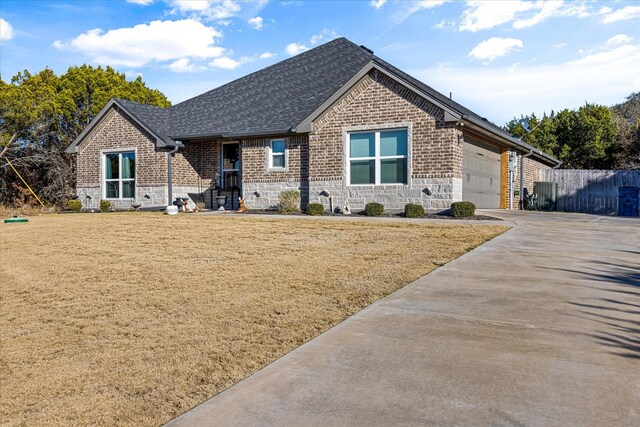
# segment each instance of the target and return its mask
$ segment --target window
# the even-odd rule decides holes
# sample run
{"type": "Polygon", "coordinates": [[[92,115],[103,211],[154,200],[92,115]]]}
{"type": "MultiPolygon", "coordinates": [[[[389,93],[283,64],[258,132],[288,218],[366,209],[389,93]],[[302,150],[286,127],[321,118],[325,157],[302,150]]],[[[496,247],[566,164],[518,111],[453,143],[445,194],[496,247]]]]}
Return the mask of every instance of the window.
{"type": "Polygon", "coordinates": [[[239,188],[239,182],[241,162],[240,157],[240,143],[223,143],[223,151],[222,176],[223,180],[222,184],[222,188],[229,189],[234,189],[239,188]]]}
{"type": "Polygon", "coordinates": [[[348,134],[348,168],[347,172],[349,185],[407,184],[407,129],[385,131],[357,132],[348,134]]]}
{"type": "Polygon", "coordinates": [[[285,169],[286,165],[286,141],[283,139],[278,139],[274,140],[271,140],[270,144],[269,163],[269,168],[274,169],[285,169]]]}
{"type": "Polygon", "coordinates": [[[123,152],[115,153],[105,154],[104,158],[105,166],[105,198],[110,199],[135,198],[135,152],[123,152]]]}

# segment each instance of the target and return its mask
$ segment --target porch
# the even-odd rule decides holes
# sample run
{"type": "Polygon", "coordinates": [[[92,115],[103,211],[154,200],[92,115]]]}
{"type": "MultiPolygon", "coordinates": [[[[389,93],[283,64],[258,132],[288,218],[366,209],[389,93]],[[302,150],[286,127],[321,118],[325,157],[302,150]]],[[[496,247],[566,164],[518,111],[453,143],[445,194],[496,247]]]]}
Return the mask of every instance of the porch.
{"type": "Polygon", "coordinates": [[[196,205],[208,209],[218,209],[217,197],[225,197],[224,209],[237,209],[239,205],[239,199],[242,195],[241,145],[239,140],[207,140],[205,141],[183,141],[184,147],[178,150],[172,157],[169,174],[170,185],[169,198],[171,204],[177,204],[178,199],[188,198],[188,206],[193,209],[196,205]]]}

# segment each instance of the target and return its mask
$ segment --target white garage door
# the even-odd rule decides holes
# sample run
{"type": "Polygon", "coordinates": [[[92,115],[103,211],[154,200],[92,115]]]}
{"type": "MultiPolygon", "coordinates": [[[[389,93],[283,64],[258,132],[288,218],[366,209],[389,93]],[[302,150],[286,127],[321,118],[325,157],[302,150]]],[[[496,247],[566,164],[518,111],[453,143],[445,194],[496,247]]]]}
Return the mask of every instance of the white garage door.
{"type": "Polygon", "coordinates": [[[465,140],[463,144],[463,200],[473,202],[477,208],[501,208],[501,158],[500,149],[465,136],[465,140]]]}

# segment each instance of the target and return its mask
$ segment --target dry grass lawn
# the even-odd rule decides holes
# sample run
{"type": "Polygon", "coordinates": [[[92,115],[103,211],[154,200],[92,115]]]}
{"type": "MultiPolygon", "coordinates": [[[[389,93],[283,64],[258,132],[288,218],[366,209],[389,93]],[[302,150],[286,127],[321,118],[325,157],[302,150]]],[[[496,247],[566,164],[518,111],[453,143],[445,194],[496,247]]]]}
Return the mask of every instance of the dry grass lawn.
{"type": "Polygon", "coordinates": [[[155,213],[51,215],[32,217],[28,224],[0,224],[0,425],[156,425],[166,422],[235,383],[375,301],[504,231],[503,227],[397,222],[288,220],[251,217],[189,216],[170,217],[155,213]]]}

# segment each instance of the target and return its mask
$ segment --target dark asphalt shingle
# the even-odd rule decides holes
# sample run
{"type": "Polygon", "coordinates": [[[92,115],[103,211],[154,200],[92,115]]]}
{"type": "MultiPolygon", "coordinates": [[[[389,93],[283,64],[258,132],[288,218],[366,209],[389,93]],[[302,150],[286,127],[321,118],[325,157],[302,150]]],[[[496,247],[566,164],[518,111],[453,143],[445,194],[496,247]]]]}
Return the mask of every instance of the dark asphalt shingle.
{"type": "Polygon", "coordinates": [[[165,140],[201,136],[244,135],[285,131],[300,124],[370,62],[375,63],[458,113],[481,120],[484,127],[491,129],[525,148],[531,149],[530,145],[514,139],[501,128],[371,53],[345,38],[340,38],[248,75],[166,109],[120,100],[123,106],[165,140]]]}
{"type": "Polygon", "coordinates": [[[371,60],[371,55],[346,39],[341,38],[246,76],[176,105],[172,109],[171,117],[172,136],[187,135],[234,133],[251,133],[263,131],[284,130],[299,124],[336,92],[371,60]]]}
{"type": "Polygon", "coordinates": [[[166,140],[170,140],[169,136],[171,135],[170,119],[171,109],[142,104],[124,99],[115,99],[120,104],[130,113],[161,137],[166,140]]]}

